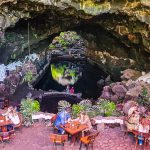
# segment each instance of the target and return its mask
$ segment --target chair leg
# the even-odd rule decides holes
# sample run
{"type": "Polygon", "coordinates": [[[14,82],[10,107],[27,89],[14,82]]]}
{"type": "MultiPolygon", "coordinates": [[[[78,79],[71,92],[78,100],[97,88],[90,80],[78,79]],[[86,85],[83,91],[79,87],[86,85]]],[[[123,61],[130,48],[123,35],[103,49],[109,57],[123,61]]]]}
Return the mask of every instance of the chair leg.
{"type": "Polygon", "coordinates": [[[86,150],[88,150],[89,145],[87,143],[86,146],[86,150]]]}
{"type": "Polygon", "coordinates": [[[79,150],[81,150],[82,146],[82,141],[80,144],[79,150]]]}
{"type": "Polygon", "coordinates": [[[138,138],[136,138],[135,149],[137,148],[138,142],[138,138]]]}

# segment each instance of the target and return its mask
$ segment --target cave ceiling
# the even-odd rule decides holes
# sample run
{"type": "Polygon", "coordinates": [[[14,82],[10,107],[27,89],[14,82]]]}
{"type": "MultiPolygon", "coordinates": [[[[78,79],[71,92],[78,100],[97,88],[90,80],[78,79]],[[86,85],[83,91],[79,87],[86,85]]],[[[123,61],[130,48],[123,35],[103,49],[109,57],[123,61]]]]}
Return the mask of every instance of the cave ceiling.
{"type": "MultiPolygon", "coordinates": [[[[132,49],[137,52],[142,52],[143,58],[145,59],[143,63],[149,63],[150,59],[150,1],[148,0],[1,0],[0,5],[1,5],[0,12],[0,29],[1,37],[0,42],[9,45],[7,48],[11,49],[9,54],[13,52],[17,49],[24,51],[27,47],[27,28],[27,24],[30,23],[30,30],[31,34],[30,37],[31,39],[30,44],[33,45],[45,39],[49,36],[59,32],[75,28],[79,26],[83,26],[83,28],[93,24],[99,26],[108,32],[113,36],[118,39],[118,41],[125,45],[127,48],[132,49]],[[14,41],[17,40],[17,42],[14,41]]],[[[2,53],[5,49],[2,45],[0,52],[2,53]]],[[[93,30],[97,30],[94,27],[93,30]]]]}

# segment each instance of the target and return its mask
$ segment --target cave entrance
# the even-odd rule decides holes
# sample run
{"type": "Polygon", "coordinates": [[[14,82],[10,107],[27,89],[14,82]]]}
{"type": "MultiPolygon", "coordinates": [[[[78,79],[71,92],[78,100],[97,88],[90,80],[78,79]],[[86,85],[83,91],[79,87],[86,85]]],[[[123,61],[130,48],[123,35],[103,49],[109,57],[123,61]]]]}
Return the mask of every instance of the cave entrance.
{"type": "Polygon", "coordinates": [[[101,79],[105,79],[107,76],[107,74],[97,66],[91,64],[84,58],[86,49],[83,39],[75,32],[73,31],[68,31],[66,32],[61,32],[60,35],[55,37],[52,42],[49,46],[49,49],[52,55],[50,65],[42,79],[36,84],[35,88],[44,90],[45,91],[53,90],[60,91],[60,92],[65,91],[67,86],[74,87],[75,93],[81,93],[83,98],[92,98],[96,99],[100,96],[103,86],[98,86],[97,82],[101,79]]]}
{"type": "Polygon", "coordinates": [[[80,93],[82,94],[82,98],[91,98],[96,99],[100,96],[103,86],[104,85],[99,86],[98,83],[99,80],[107,77],[107,74],[105,73],[95,65],[91,65],[91,64],[85,61],[81,62],[76,62],[58,61],[60,62],[51,63],[45,74],[41,80],[36,84],[35,88],[44,90],[45,91],[54,90],[62,92],[67,90],[66,89],[67,85],[74,88],[75,93],[80,93]]]}

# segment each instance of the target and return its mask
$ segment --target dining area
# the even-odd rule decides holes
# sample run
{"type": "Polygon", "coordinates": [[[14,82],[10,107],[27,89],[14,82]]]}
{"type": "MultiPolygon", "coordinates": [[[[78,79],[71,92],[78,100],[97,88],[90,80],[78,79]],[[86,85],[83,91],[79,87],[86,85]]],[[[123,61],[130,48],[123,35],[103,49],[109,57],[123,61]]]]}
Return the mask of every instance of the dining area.
{"type": "Polygon", "coordinates": [[[9,107],[5,109],[0,109],[0,140],[2,143],[5,142],[9,142],[11,138],[15,135],[15,130],[19,128],[20,130],[22,126],[22,117],[20,113],[18,112],[17,111],[15,107],[9,106],[11,107],[9,107]]]}
{"type": "Polygon", "coordinates": [[[11,136],[12,131],[14,131],[14,130],[13,128],[10,132],[7,128],[7,126],[11,125],[13,123],[9,120],[5,120],[7,119],[3,116],[0,116],[0,140],[1,142],[7,140],[9,140],[11,136]]]}
{"type": "MultiPolygon", "coordinates": [[[[55,148],[56,147],[61,144],[64,148],[65,143],[69,143],[70,147],[79,146],[78,149],[81,150],[85,148],[88,149],[90,148],[95,150],[96,149],[95,144],[101,142],[103,143],[103,141],[97,141],[96,139],[103,136],[107,130],[109,130],[113,133],[115,129],[120,134],[116,136],[116,138],[121,137],[122,142],[122,146],[126,147],[126,142],[125,144],[126,139],[128,139],[133,149],[141,149],[139,148],[147,149],[150,145],[150,119],[149,117],[150,113],[144,113],[143,115],[139,112],[138,107],[139,106],[133,106],[133,108],[129,109],[127,115],[119,116],[118,117],[114,116],[107,117],[101,116],[97,116],[93,118],[89,117],[87,112],[85,111],[80,111],[77,115],[77,117],[73,116],[72,115],[72,109],[69,107],[67,107],[58,112],[56,115],[51,118],[51,125],[53,133],[50,133],[50,140],[53,144],[55,148]]],[[[114,145],[114,148],[120,142],[118,139],[117,143],[112,143],[110,142],[114,140],[109,140],[109,136],[105,135],[104,139],[108,140],[108,142],[106,146],[114,145]]],[[[114,135],[116,134],[115,132],[114,135]]]]}
{"type": "Polygon", "coordinates": [[[93,144],[96,137],[98,136],[99,132],[95,130],[93,130],[91,122],[86,112],[82,112],[80,113],[78,118],[72,119],[70,115],[69,117],[69,114],[71,110],[72,109],[68,108],[57,114],[58,115],[53,117],[55,117],[55,119],[54,121],[52,117],[53,123],[53,128],[55,132],[50,134],[50,141],[56,146],[60,143],[63,147],[65,142],[69,142],[70,147],[74,147],[76,144],[81,146],[78,148],[81,150],[83,147],[84,144],[87,150],[91,146],[93,150],[93,144]]]}

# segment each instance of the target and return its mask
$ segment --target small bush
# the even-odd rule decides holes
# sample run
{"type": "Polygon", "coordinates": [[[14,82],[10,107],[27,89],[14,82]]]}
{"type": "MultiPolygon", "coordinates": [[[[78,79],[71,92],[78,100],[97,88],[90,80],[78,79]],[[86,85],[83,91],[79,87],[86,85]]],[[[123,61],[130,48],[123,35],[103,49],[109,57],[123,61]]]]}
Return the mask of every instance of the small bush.
{"type": "Polygon", "coordinates": [[[116,106],[114,102],[111,102],[105,99],[100,99],[97,104],[98,105],[100,110],[103,112],[104,116],[109,116],[113,115],[113,114],[116,110],[116,106]]]}
{"type": "Polygon", "coordinates": [[[73,104],[72,109],[72,114],[73,118],[77,118],[82,111],[84,110],[84,106],[82,105],[77,104],[73,104]]]}
{"type": "Polygon", "coordinates": [[[31,99],[27,98],[28,99],[23,99],[21,102],[21,106],[20,110],[23,116],[23,122],[25,126],[29,126],[32,125],[32,114],[36,112],[40,111],[40,105],[38,101],[36,100],[31,99]]]}

